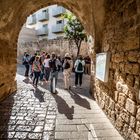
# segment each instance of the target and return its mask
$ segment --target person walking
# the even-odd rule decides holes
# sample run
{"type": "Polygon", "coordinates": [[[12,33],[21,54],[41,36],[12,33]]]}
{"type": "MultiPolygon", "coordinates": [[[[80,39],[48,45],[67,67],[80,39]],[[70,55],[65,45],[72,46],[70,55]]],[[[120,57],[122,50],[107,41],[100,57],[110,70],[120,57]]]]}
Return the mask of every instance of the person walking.
{"type": "Polygon", "coordinates": [[[45,56],[46,52],[43,52],[41,55],[40,59],[39,59],[41,67],[40,80],[43,80],[44,74],[44,67],[43,63],[45,59],[45,56]]]}
{"type": "Polygon", "coordinates": [[[37,56],[36,55],[35,60],[33,63],[33,67],[32,67],[34,75],[33,82],[33,84],[36,88],[37,86],[40,75],[41,71],[41,68],[39,60],[39,58],[41,57],[37,56]]]}
{"type": "Polygon", "coordinates": [[[71,82],[70,78],[73,66],[73,64],[70,56],[68,52],[67,54],[66,52],[63,65],[64,72],[63,70],[64,79],[64,83],[65,87],[66,90],[70,90],[71,86],[71,82]]]}
{"type": "Polygon", "coordinates": [[[50,74],[50,69],[51,71],[49,64],[50,59],[50,55],[48,54],[45,59],[43,63],[45,71],[45,76],[46,84],[48,82],[50,74]]]}
{"type": "Polygon", "coordinates": [[[91,58],[88,56],[84,58],[85,62],[85,74],[86,74],[90,75],[91,71],[91,58]]]}
{"type": "Polygon", "coordinates": [[[29,54],[25,53],[22,61],[24,61],[22,63],[25,67],[26,68],[25,73],[25,77],[28,77],[30,65],[29,67],[29,54]]]}
{"type": "Polygon", "coordinates": [[[30,78],[34,77],[33,76],[33,70],[32,72],[33,63],[35,60],[36,55],[37,57],[37,53],[34,53],[33,57],[32,55],[29,61],[29,63],[31,66],[30,78]]]}
{"type": "Polygon", "coordinates": [[[58,66],[60,65],[60,61],[56,58],[56,54],[54,52],[51,54],[51,58],[49,62],[50,70],[50,81],[51,79],[50,83],[50,87],[51,93],[56,93],[56,89],[55,91],[56,88],[58,76],[58,66]]]}
{"type": "Polygon", "coordinates": [[[77,60],[76,61],[74,65],[75,71],[75,86],[73,87],[77,87],[77,85],[79,85],[81,89],[82,83],[82,79],[84,71],[85,62],[82,57],[83,56],[79,55],[77,60]]]}

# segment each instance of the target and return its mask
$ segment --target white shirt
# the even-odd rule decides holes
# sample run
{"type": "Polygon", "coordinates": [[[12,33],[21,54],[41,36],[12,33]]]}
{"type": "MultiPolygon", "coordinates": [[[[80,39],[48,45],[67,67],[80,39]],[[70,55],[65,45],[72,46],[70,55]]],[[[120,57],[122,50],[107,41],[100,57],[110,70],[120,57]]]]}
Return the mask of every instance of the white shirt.
{"type": "Polygon", "coordinates": [[[44,63],[44,67],[49,68],[49,63],[50,59],[45,59],[43,65],[44,63]]]}
{"type": "Polygon", "coordinates": [[[78,60],[80,59],[76,60],[74,67],[75,68],[75,72],[82,73],[84,72],[85,61],[83,60],[78,60]],[[77,70],[79,62],[80,64],[81,62],[83,66],[83,70],[81,71],[79,71],[77,70]]]}

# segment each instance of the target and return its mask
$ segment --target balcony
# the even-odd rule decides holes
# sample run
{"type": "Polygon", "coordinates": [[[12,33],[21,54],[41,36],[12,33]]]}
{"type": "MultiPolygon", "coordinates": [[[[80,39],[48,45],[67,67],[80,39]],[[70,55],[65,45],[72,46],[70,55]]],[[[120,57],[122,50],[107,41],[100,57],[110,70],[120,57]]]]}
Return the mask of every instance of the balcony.
{"type": "Polygon", "coordinates": [[[32,16],[30,16],[29,18],[28,16],[27,23],[29,25],[37,24],[36,23],[36,17],[32,16]]]}
{"type": "Polygon", "coordinates": [[[42,28],[44,27],[41,28],[36,31],[36,35],[39,36],[43,36],[48,35],[48,29],[46,28],[42,28]]]}
{"type": "Polygon", "coordinates": [[[38,21],[44,21],[49,20],[49,13],[45,12],[43,12],[43,11],[39,13],[38,16],[38,21]]]}
{"type": "Polygon", "coordinates": [[[55,17],[61,16],[62,14],[66,12],[66,9],[60,6],[57,7],[52,10],[52,15],[55,17]]]}
{"type": "Polygon", "coordinates": [[[64,24],[62,22],[61,24],[57,24],[52,27],[52,32],[55,33],[63,33],[64,31],[64,24]]]}

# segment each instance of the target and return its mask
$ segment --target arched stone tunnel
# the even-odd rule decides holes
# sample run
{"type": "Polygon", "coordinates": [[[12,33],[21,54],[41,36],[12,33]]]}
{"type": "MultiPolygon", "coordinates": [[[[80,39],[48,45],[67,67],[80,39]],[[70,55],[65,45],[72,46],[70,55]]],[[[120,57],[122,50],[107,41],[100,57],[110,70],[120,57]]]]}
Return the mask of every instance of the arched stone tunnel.
{"type": "Polygon", "coordinates": [[[93,47],[93,53],[91,54],[93,61],[93,72],[96,67],[95,63],[96,53],[103,52],[110,52],[111,55],[109,71],[109,79],[107,83],[102,82],[95,78],[94,71],[92,74],[91,79],[91,90],[93,95],[98,103],[115,126],[126,139],[140,139],[140,113],[139,100],[140,102],[139,92],[140,84],[139,86],[140,76],[140,0],[85,0],[39,0],[26,0],[22,1],[18,0],[1,0],[0,3],[0,100],[2,100],[15,91],[16,91],[16,82],[15,80],[16,72],[17,44],[18,36],[22,26],[25,22],[27,17],[28,16],[41,8],[54,4],[62,5],[72,11],[80,20],[82,24],[83,24],[88,35],[92,35],[95,40],[95,43],[93,47]]]}

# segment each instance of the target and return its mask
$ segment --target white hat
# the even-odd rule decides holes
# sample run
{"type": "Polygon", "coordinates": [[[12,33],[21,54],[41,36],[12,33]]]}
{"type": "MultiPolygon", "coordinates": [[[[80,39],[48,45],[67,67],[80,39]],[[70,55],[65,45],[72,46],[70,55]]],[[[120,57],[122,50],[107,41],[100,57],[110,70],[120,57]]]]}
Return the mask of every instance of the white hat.
{"type": "Polygon", "coordinates": [[[67,53],[66,52],[65,57],[70,57],[69,53],[67,53]]]}

